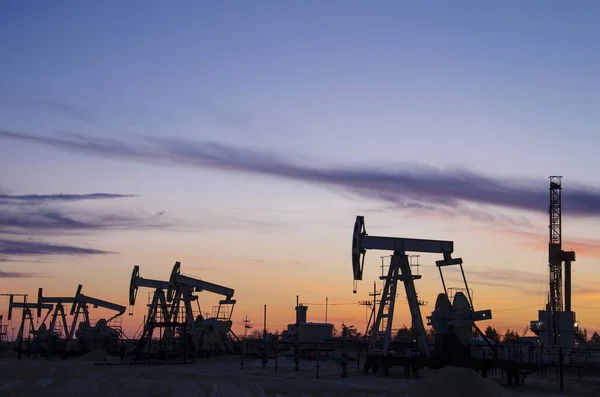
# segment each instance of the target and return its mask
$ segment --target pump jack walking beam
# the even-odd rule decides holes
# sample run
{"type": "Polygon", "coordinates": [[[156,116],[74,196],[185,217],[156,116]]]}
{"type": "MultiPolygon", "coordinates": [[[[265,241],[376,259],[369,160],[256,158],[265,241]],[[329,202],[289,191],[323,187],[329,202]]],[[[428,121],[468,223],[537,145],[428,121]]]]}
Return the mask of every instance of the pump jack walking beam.
{"type": "Polygon", "coordinates": [[[82,314],[84,318],[84,322],[88,325],[90,324],[88,305],[91,305],[95,308],[100,307],[115,311],[116,313],[111,317],[106,320],[107,323],[124,314],[126,310],[126,307],[121,305],[87,296],[81,293],[82,286],[81,283],[78,287],[70,313],[74,317],[68,338],[72,339],[75,333],[79,316],[79,314],[82,314]]]}
{"type": "Polygon", "coordinates": [[[234,289],[223,286],[192,277],[181,274],[181,264],[178,260],[174,266],[170,278],[170,285],[167,294],[167,300],[172,301],[178,293],[175,292],[179,289],[180,294],[182,293],[186,293],[206,291],[222,296],[226,299],[220,299],[217,317],[218,317],[220,313],[221,305],[232,305],[229,317],[231,317],[236,300],[233,299],[234,289]]]}
{"type": "Polygon", "coordinates": [[[73,297],[47,297],[43,296],[43,289],[39,287],[38,291],[37,314],[38,319],[41,316],[42,306],[45,302],[46,303],[54,304],[54,308],[48,329],[49,331],[54,332],[58,318],[60,317],[63,326],[63,330],[65,338],[68,338],[70,334],[70,330],[67,321],[64,305],[71,305],[75,302],[73,297]]]}
{"type": "MultiPolygon", "coordinates": [[[[14,309],[21,309],[22,311],[21,319],[16,341],[18,352],[22,349],[23,340],[26,333],[26,328],[28,328],[27,336],[37,333],[35,327],[32,314],[32,310],[37,309],[38,305],[37,303],[31,303],[27,302],[27,294],[0,294],[0,296],[9,296],[9,303],[7,320],[12,321],[12,314],[14,309]],[[23,298],[23,302],[18,302],[14,300],[15,295],[23,298]]],[[[51,304],[42,304],[42,309],[48,311],[42,322],[44,324],[54,306],[51,304]]]]}
{"type": "Polygon", "coordinates": [[[167,295],[167,301],[171,303],[172,307],[171,312],[171,317],[175,322],[179,315],[179,310],[182,302],[185,308],[185,313],[184,313],[187,332],[192,335],[192,347],[195,352],[199,351],[199,343],[192,305],[192,301],[197,301],[198,297],[192,293],[206,291],[225,297],[220,300],[216,316],[219,318],[223,305],[231,305],[227,316],[230,321],[236,301],[233,297],[234,293],[234,289],[230,288],[189,276],[181,274],[181,264],[178,260],[174,266],[171,273],[167,295]]]}
{"type": "Polygon", "coordinates": [[[358,280],[362,280],[365,256],[367,250],[382,250],[393,251],[388,275],[380,278],[386,280],[371,338],[370,349],[375,349],[377,340],[381,333],[377,332],[382,321],[386,320],[383,345],[383,353],[387,354],[389,348],[397,287],[397,282],[402,281],[404,285],[412,319],[412,326],[416,336],[419,349],[424,356],[430,357],[431,353],[429,348],[414,281],[422,276],[412,274],[407,252],[434,253],[442,253],[445,259],[450,261],[454,246],[452,241],[372,236],[367,235],[363,216],[357,216],[354,227],[352,246],[352,260],[354,283],[354,293],[356,293],[358,280]],[[387,305],[387,313],[384,313],[387,305]]]}

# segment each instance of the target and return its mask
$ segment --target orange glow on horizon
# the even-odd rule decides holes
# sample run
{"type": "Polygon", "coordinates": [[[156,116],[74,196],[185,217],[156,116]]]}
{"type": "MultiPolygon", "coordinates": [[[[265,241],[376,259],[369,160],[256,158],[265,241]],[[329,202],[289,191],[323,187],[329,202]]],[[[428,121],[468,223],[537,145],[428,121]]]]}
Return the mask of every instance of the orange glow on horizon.
{"type": "MultiPolygon", "coordinates": [[[[77,258],[67,258],[63,263],[48,263],[39,271],[56,277],[0,279],[0,291],[10,293],[28,293],[30,302],[37,300],[37,287],[42,286],[47,296],[73,296],[79,281],[83,284],[83,294],[127,306],[132,263],[140,263],[141,277],[168,281],[175,255],[182,263],[182,272],[212,282],[234,288],[237,302],[232,319],[234,332],[239,336],[244,334],[243,320],[247,314],[254,329],[263,329],[263,305],[267,303],[267,328],[272,331],[284,329],[295,321],[296,294],[300,295],[300,302],[310,307],[307,314],[309,322],[325,322],[325,298],[329,297],[327,320],[340,329],[342,322],[364,332],[366,321],[365,307],[357,305],[358,301],[368,300],[374,280],[381,274],[380,261],[377,253],[370,254],[365,271],[365,280],[360,284],[358,294],[352,294],[347,245],[338,250],[337,243],[325,259],[327,266],[320,266],[318,261],[299,260],[302,264],[298,265],[296,260],[279,260],[287,255],[271,253],[272,257],[258,260],[243,250],[219,257],[217,253],[203,252],[204,258],[193,254],[193,249],[177,253],[159,248],[158,253],[151,252],[122,254],[117,261],[106,263],[104,258],[88,258],[82,265],[77,258]]],[[[532,320],[537,319],[537,310],[543,308],[546,280],[539,268],[527,267],[525,263],[512,263],[510,269],[495,257],[490,257],[484,244],[461,248],[462,252],[473,249],[468,256],[463,255],[469,288],[473,288],[475,309],[492,309],[493,319],[479,324],[480,328],[489,325],[502,329],[522,330],[532,320]],[[512,271],[520,271],[519,276],[509,277],[512,271]]],[[[597,318],[600,306],[600,294],[593,289],[578,288],[573,291],[574,310],[582,327],[600,331],[600,322],[597,318]]],[[[421,270],[424,278],[416,282],[417,293],[429,304],[421,308],[423,319],[431,313],[437,295],[442,289],[437,270],[424,255],[421,270]]],[[[140,288],[133,317],[126,313],[121,319],[127,336],[132,337],[142,324],[150,289],[140,288]]],[[[545,238],[542,233],[491,230],[520,239],[519,243],[542,253],[545,238]]],[[[403,290],[400,286],[393,327],[397,329],[411,322],[403,290]]],[[[600,243],[593,240],[580,240],[564,245],[591,255],[600,254],[600,243]]],[[[203,311],[210,311],[220,297],[203,291],[198,295],[203,311]]],[[[448,271],[445,275],[448,286],[463,285],[459,273],[448,271]]],[[[581,285],[594,285],[593,279],[581,273],[574,273],[573,277],[586,277],[580,281],[581,285]]],[[[92,320],[110,315],[99,309],[92,309],[92,320]]],[[[8,301],[0,299],[0,313],[6,314],[8,301]]],[[[482,243],[498,244],[496,235],[492,241],[481,238],[482,243]]]]}
{"type": "MultiPolygon", "coordinates": [[[[539,298],[535,296],[508,303],[506,299],[486,302],[485,297],[474,301],[476,309],[492,309],[493,320],[478,323],[479,327],[484,329],[489,325],[496,327],[501,333],[508,328],[520,332],[533,320],[537,319],[537,310],[543,308],[538,304],[539,298]]],[[[333,323],[337,329],[341,329],[341,324],[353,325],[361,332],[365,332],[366,318],[369,314],[363,305],[336,306],[334,301],[329,301],[333,304],[328,307],[328,322],[333,323]]],[[[574,307],[579,324],[589,332],[600,331],[600,322],[597,315],[600,311],[600,293],[591,293],[576,294],[577,299],[584,299],[590,302],[578,307],[574,307]]],[[[242,321],[247,314],[251,320],[252,330],[258,329],[262,331],[263,327],[263,304],[258,303],[245,302],[237,305],[232,316],[233,330],[238,337],[244,334],[244,325],[242,321]]],[[[267,304],[267,330],[271,331],[287,329],[287,325],[295,323],[295,316],[294,303],[287,305],[267,304]]],[[[146,311],[145,304],[139,296],[133,316],[129,316],[127,310],[120,320],[125,333],[130,339],[141,329],[146,311]]],[[[394,329],[400,328],[404,325],[410,326],[410,317],[407,306],[402,300],[400,294],[394,320],[394,329]]],[[[324,322],[325,306],[309,306],[307,317],[308,322],[324,322]]],[[[99,308],[90,310],[90,316],[93,321],[110,316],[113,312],[99,308]]],[[[423,321],[433,308],[431,303],[426,307],[422,307],[423,321]]],[[[13,314],[13,319],[10,327],[18,327],[19,317],[13,314]]],[[[0,313],[6,314],[8,299],[0,307],[0,313]]],[[[97,297],[111,301],[110,296],[97,297]]],[[[72,317],[68,316],[68,322],[71,323],[72,317]]],[[[116,303],[126,304],[115,299],[116,303]]]]}
{"type": "MultiPolygon", "coordinates": [[[[520,246],[538,251],[544,244],[547,244],[548,238],[546,235],[539,233],[514,230],[500,229],[494,229],[488,228],[483,230],[491,233],[504,235],[515,238],[520,246]]],[[[600,240],[592,239],[579,238],[577,239],[564,239],[562,245],[564,250],[571,250],[575,251],[577,256],[592,258],[600,258],[600,240]]]]}

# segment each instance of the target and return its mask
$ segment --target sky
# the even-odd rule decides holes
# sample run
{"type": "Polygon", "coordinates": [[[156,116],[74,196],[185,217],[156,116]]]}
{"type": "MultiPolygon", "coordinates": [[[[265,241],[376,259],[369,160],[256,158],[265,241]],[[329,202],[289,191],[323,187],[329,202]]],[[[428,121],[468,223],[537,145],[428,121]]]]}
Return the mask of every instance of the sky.
{"type": "MultiPolygon", "coordinates": [[[[307,320],[319,322],[327,320],[339,326],[343,321],[364,331],[366,308],[360,305],[380,277],[383,251],[368,251],[357,294],[352,294],[351,239],[355,216],[364,215],[368,234],[455,241],[455,256],[462,258],[476,309],[492,309],[493,319],[482,325],[523,330],[544,306],[547,297],[548,175],[563,175],[563,246],[576,251],[573,275],[573,303],[580,326],[600,331],[599,220],[600,216],[599,135],[600,75],[599,3],[593,1],[413,2],[383,1],[168,1],[39,2],[10,0],[0,3],[0,208],[0,293],[28,293],[33,300],[39,287],[49,296],[72,296],[80,283],[84,294],[126,305],[133,265],[140,265],[140,276],[167,281],[174,263],[180,260],[183,273],[235,289],[234,331],[242,334],[245,315],[259,328],[266,303],[268,329],[279,330],[294,322],[296,297],[309,306],[307,320]]],[[[431,312],[442,286],[435,264],[436,255],[421,254],[417,287],[424,317],[431,312]]],[[[132,336],[142,323],[148,289],[140,289],[133,316],[123,316],[125,331],[132,336]]],[[[410,323],[408,308],[401,294],[393,327],[410,323]]],[[[202,312],[210,311],[220,297],[204,291],[200,295],[202,312]]],[[[447,286],[462,287],[456,269],[449,269],[447,286]]],[[[0,313],[7,313],[8,299],[0,298],[0,313]]]]}

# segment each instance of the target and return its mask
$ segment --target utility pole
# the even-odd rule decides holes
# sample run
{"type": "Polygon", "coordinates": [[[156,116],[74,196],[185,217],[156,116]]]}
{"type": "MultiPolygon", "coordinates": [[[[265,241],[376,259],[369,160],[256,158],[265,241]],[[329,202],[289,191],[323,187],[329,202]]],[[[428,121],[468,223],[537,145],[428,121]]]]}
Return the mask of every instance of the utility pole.
{"type": "Polygon", "coordinates": [[[264,316],[263,321],[264,319],[263,330],[263,334],[266,340],[267,331],[266,327],[267,323],[267,306],[265,303],[264,308],[264,316]]]}
{"type": "MultiPolygon", "coordinates": [[[[382,294],[381,293],[377,291],[376,284],[376,282],[374,282],[373,292],[368,294],[370,295],[369,296],[373,297],[373,308],[372,310],[373,316],[374,318],[374,314],[378,311],[376,311],[377,301],[377,297],[382,294]]],[[[373,332],[377,332],[380,330],[373,330],[373,332]]]]}
{"type": "MultiPolygon", "coordinates": [[[[368,320],[366,324],[365,337],[369,334],[369,328],[375,316],[377,304],[378,302],[377,297],[381,295],[381,291],[377,292],[377,284],[375,281],[373,285],[373,292],[369,293],[369,296],[373,298],[373,300],[362,301],[358,303],[361,305],[366,306],[371,308],[371,313],[368,320]]],[[[373,329],[372,332],[376,332],[380,330],[373,329]]]]}
{"type": "Polygon", "coordinates": [[[328,321],[328,297],[326,297],[326,304],[325,319],[325,323],[329,322],[328,321]]]}
{"type": "Polygon", "coordinates": [[[267,359],[267,332],[266,328],[267,322],[267,306],[265,303],[264,308],[264,313],[263,322],[264,320],[263,329],[263,349],[262,366],[265,367],[268,360],[267,359]]]}
{"type": "Polygon", "coordinates": [[[247,335],[247,330],[252,328],[251,324],[250,326],[249,324],[251,320],[249,320],[247,315],[246,315],[244,320],[242,321],[245,323],[244,328],[244,339],[246,339],[247,335]]]}
{"type": "Polygon", "coordinates": [[[296,298],[296,326],[295,331],[296,333],[294,349],[294,355],[295,371],[299,371],[300,356],[300,352],[299,329],[299,295],[297,295],[296,298]]]}

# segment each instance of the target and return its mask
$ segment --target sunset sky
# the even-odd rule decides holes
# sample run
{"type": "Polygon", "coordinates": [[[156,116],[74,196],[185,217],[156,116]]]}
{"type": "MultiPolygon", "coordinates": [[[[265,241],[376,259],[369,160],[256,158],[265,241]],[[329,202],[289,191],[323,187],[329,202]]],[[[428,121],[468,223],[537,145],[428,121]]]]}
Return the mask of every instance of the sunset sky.
{"type": "MultiPolygon", "coordinates": [[[[476,309],[493,309],[492,326],[523,330],[545,304],[547,291],[548,175],[563,175],[563,247],[577,252],[573,275],[573,305],[582,328],[600,331],[600,156],[600,73],[600,3],[593,1],[413,2],[391,1],[164,1],[40,2],[12,0],[0,4],[0,293],[29,293],[33,302],[40,286],[47,295],[72,296],[80,283],[85,294],[126,305],[132,266],[139,264],[142,277],[167,280],[175,261],[182,261],[182,272],[235,289],[234,331],[242,333],[245,314],[257,328],[267,303],[269,330],[281,329],[294,321],[296,296],[309,306],[308,321],[325,321],[325,298],[329,297],[328,321],[365,327],[365,308],[354,303],[368,298],[385,252],[367,252],[364,278],[356,295],[352,293],[351,240],[355,215],[364,215],[369,235],[454,240],[456,257],[462,257],[476,309]]],[[[422,255],[417,292],[426,302],[422,316],[429,315],[442,288],[433,255],[422,255]]],[[[141,324],[149,291],[140,290],[134,316],[124,316],[125,331],[132,336],[141,324]]],[[[408,307],[401,291],[394,327],[410,324],[408,307]]],[[[220,297],[201,292],[202,311],[208,311],[220,297]]],[[[0,297],[0,313],[7,313],[8,298],[0,297]]],[[[458,279],[449,272],[449,286],[461,287],[458,279]]]]}

